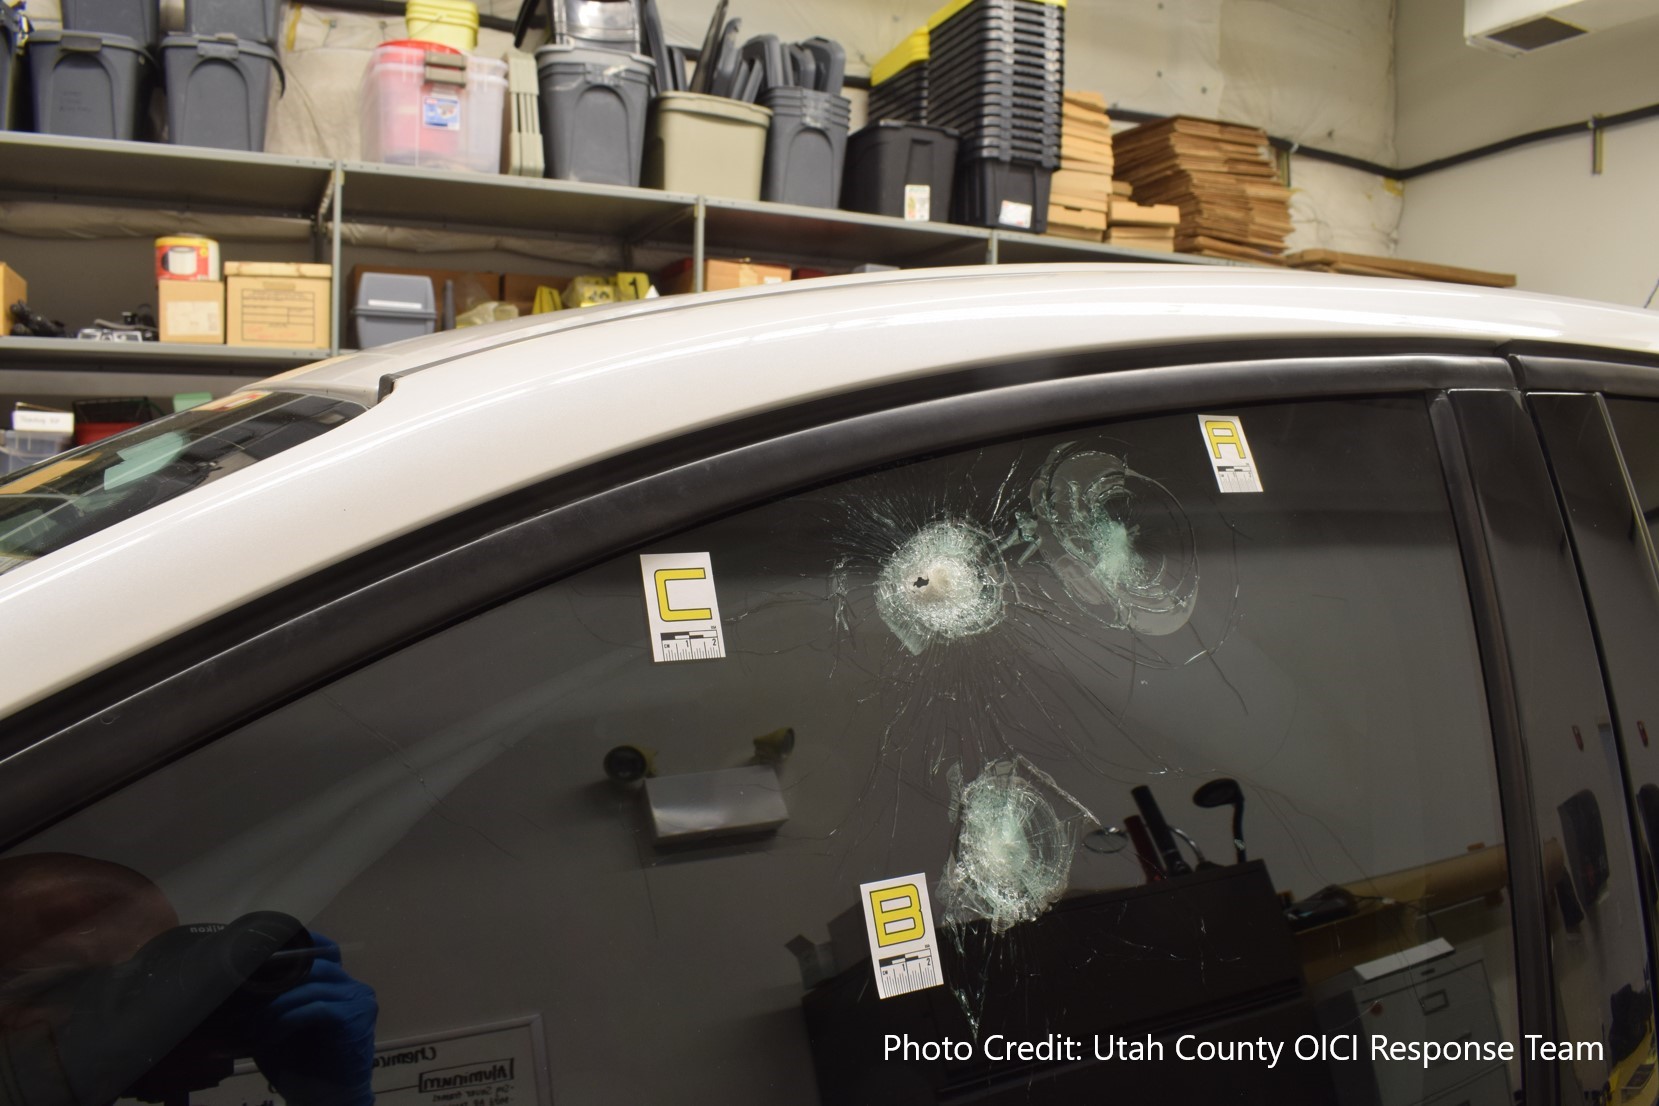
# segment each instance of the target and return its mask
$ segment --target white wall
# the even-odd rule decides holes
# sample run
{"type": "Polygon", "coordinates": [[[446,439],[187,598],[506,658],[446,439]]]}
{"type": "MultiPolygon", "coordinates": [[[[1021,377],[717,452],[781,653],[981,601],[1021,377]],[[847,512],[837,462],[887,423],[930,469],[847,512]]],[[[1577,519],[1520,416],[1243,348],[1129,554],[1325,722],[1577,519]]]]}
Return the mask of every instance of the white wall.
{"type": "MultiPolygon", "coordinates": [[[[1606,131],[1604,173],[1591,173],[1591,139],[1586,135],[1527,147],[1408,181],[1399,236],[1398,256],[1516,273],[1521,288],[1640,305],[1659,278],[1659,206],[1653,203],[1653,182],[1659,174],[1659,121],[1606,131]]],[[[1462,4],[1452,0],[1400,0],[1396,32],[1397,123],[1395,134],[1401,164],[1413,165],[1529,131],[1659,103],[1659,18],[1652,18],[1513,58],[1466,46],[1462,40],[1462,4]]]]}

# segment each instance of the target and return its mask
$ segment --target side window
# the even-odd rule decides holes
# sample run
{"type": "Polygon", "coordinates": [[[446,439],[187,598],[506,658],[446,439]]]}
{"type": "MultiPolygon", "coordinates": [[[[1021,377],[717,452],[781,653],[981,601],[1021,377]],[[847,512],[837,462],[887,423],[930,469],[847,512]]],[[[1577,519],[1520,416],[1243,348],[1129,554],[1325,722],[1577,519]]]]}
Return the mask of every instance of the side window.
{"type": "Polygon", "coordinates": [[[269,1098],[438,1103],[755,1102],[1081,1101],[1085,1098],[1417,1102],[1456,1088],[1471,1101],[1507,1103],[1518,1082],[1514,977],[1505,857],[1483,686],[1458,547],[1424,402],[1408,398],[1289,404],[1141,419],[921,459],[698,523],[460,624],[275,712],[61,822],[0,860],[0,1027],[52,1045],[17,1054],[109,1092],[227,1106],[269,1098]],[[151,998],[157,964],[182,984],[151,998]]]}
{"type": "Polygon", "coordinates": [[[1610,399],[1607,404],[1632,486],[1648,531],[1650,547],[1659,543],[1659,401],[1623,399],[1610,399]]]}

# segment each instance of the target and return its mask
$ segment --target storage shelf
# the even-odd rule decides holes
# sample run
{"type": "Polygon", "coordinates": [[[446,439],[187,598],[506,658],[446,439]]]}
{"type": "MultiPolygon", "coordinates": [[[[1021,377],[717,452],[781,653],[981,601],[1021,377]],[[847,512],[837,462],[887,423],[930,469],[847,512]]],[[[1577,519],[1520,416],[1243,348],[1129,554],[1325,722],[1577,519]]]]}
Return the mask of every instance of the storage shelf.
{"type": "Polygon", "coordinates": [[[0,132],[0,196],[86,203],[105,203],[313,218],[331,191],[335,161],[217,150],[152,143],[97,140],[17,132],[0,132]]]}
{"type": "Polygon", "coordinates": [[[1176,264],[1255,267],[1245,262],[1163,251],[1142,250],[1129,247],[1011,231],[997,231],[998,263],[1007,264],[1062,262],[1092,262],[1176,264]]]}
{"type": "Polygon", "coordinates": [[[521,232],[536,235],[575,235],[637,242],[666,234],[690,244],[697,198],[663,191],[531,178],[433,170],[365,163],[344,163],[342,205],[345,221],[521,232]]]}
{"type": "Polygon", "coordinates": [[[764,257],[797,257],[823,261],[920,266],[986,263],[989,253],[991,231],[939,222],[918,222],[883,216],[781,204],[709,198],[705,201],[706,238],[710,249],[764,257]]]}
{"type": "MultiPolygon", "coordinates": [[[[824,209],[563,181],[173,146],[0,131],[0,198],[276,217],[303,217],[312,223],[314,256],[335,266],[336,292],[343,278],[343,224],[419,227],[619,245],[631,266],[634,246],[683,251],[699,264],[708,257],[739,256],[835,269],[871,263],[910,268],[993,263],[1088,262],[1230,265],[1249,264],[1013,232],[824,209]]],[[[219,346],[0,338],[0,374],[16,382],[76,378],[80,387],[99,372],[125,374],[121,388],[176,383],[178,378],[254,379],[327,357],[330,350],[269,350],[219,346]]],[[[341,319],[334,319],[332,342],[340,345],[341,319]]]]}

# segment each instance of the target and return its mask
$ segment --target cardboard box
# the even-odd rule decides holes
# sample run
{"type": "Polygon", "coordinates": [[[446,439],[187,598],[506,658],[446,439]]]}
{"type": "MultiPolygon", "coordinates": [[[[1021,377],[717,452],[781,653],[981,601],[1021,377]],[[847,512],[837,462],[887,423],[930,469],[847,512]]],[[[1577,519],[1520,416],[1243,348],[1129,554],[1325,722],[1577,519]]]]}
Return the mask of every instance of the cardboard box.
{"type": "Polygon", "coordinates": [[[6,323],[0,327],[0,334],[10,333],[10,319],[9,310],[11,306],[21,300],[26,302],[28,294],[27,281],[15,270],[0,261],[0,319],[6,323]]]}
{"type": "MultiPolygon", "coordinates": [[[[723,290],[787,282],[792,279],[792,269],[786,265],[761,264],[746,260],[709,259],[705,261],[704,278],[704,291],[723,290]]],[[[687,259],[669,268],[663,275],[663,291],[666,295],[693,292],[695,277],[691,261],[687,259]]]]}
{"type": "Polygon", "coordinates": [[[226,341],[225,282],[166,279],[158,282],[157,308],[160,341],[222,345],[226,341]]]}
{"type": "Polygon", "coordinates": [[[227,310],[227,345],[300,349],[321,349],[329,347],[332,294],[332,267],[326,264],[251,262],[225,262],[227,310]]]}

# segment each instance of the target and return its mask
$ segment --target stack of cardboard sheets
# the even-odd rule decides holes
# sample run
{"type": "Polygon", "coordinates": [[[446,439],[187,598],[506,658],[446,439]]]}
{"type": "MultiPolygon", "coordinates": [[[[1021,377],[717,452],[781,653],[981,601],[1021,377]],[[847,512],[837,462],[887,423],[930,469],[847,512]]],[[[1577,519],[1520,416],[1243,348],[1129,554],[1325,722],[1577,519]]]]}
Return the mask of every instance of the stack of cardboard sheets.
{"type": "Polygon", "coordinates": [[[1176,248],[1176,234],[1180,219],[1180,208],[1172,204],[1143,204],[1134,202],[1129,196],[1113,195],[1110,207],[1107,240],[1110,244],[1173,253],[1176,248]]]}
{"type": "Polygon", "coordinates": [[[1052,176],[1048,226],[1050,234],[1096,242],[1101,241],[1106,231],[1114,165],[1111,129],[1103,97],[1100,93],[1068,91],[1064,95],[1061,144],[1061,166],[1052,176]]]}
{"type": "Polygon", "coordinates": [[[1292,255],[1287,259],[1294,268],[1351,275],[1390,277],[1439,281],[1493,287],[1513,287],[1517,281],[1515,275],[1386,257],[1355,254],[1311,248],[1292,255]]]}
{"type": "Polygon", "coordinates": [[[1136,200],[1143,204],[1173,204],[1181,211],[1174,244],[1180,252],[1280,264],[1291,225],[1288,208],[1289,190],[1280,183],[1265,131],[1261,129],[1178,115],[1117,134],[1114,143],[1118,174],[1132,183],[1136,200]]]}

